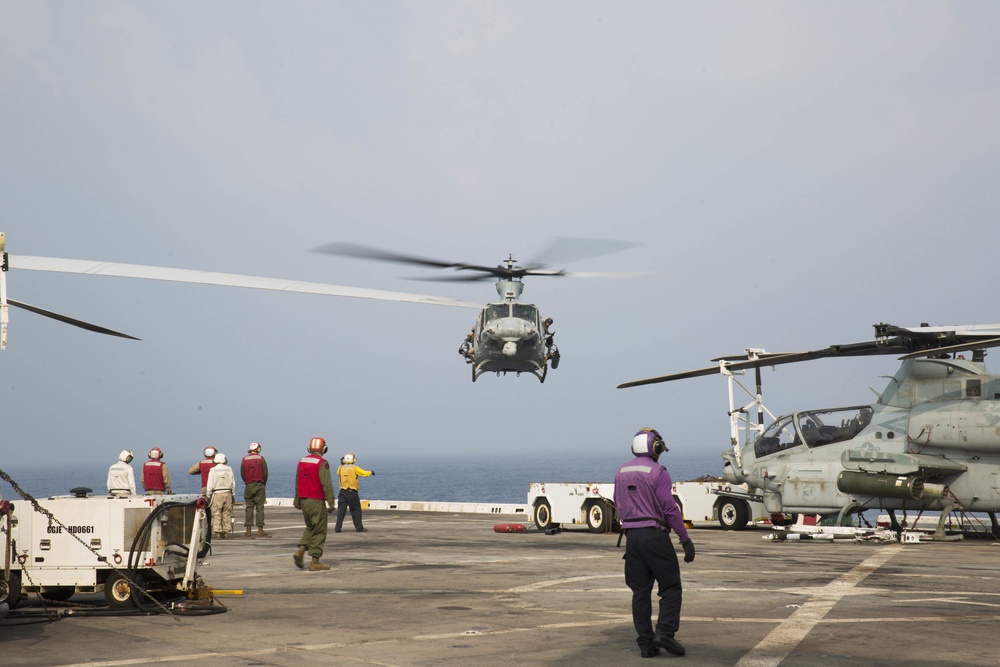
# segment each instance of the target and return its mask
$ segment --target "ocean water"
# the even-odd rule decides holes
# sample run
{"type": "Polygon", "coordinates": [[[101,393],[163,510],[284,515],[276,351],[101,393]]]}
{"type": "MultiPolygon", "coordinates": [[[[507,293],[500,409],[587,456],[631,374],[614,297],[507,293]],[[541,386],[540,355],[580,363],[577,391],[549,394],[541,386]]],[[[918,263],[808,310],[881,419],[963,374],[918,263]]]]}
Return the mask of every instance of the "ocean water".
{"type": "MultiPolygon", "coordinates": [[[[358,466],[375,471],[375,476],[361,479],[361,497],[368,500],[434,501],[453,502],[520,503],[526,502],[529,484],[533,482],[611,482],[618,467],[630,457],[626,448],[624,455],[608,454],[559,457],[549,456],[485,456],[473,457],[431,456],[414,458],[358,456],[358,466]]],[[[0,468],[26,492],[37,498],[68,494],[73,487],[88,487],[98,493],[106,493],[107,468],[115,461],[41,466],[4,465],[0,460],[0,468]]],[[[721,449],[707,447],[697,453],[667,453],[661,459],[675,481],[691,480],[706,475],[720,475],[722,468],[721,449]]],[[[292,497],[294,493],[294,474],[298,459],[271,459],[265,454],[269,470],[268,497],[292,497]]],[[[173,461],[168,455],[166,459],[174,493],[199,493],[201,476],[187,474],[187,470],[196,460],[173,461]]],[[[0,495],[15,501],[18,496],[9,483],[0,479],[0,495]]],[[[230,464],[237,476],[237,500],[242,499],[243,484],[239,477],[239,459],[234,456],[230,464]]],[[[141,494],[141,460],[132,462],[141,494]]],[[[329,458],[332,470],[336,469],[340,459],[329,458]]]]}

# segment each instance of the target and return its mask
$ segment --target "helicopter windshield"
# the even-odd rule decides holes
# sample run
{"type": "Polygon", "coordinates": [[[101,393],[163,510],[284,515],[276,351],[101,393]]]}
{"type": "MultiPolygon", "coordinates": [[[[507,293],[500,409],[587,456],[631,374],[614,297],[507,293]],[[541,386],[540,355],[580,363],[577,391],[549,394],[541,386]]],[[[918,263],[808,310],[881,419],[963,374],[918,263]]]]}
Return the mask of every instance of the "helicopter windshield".
{"type": "Polygon", "coordinates": [[[797,414],[798,424],[807,445],[814,447],[852,439],[871,422],[872,414],[872,408],[868,406],[855,407],[829,410],[802,412],[797,414]]]}
{"type": "Polygon", "coordinates": [[[754,452],[758,459],[805,443],[810,447],[817,447],[852,439],[870,423],[873,413],[871,406],[857,406],[847,408],[807,411],[779,418],[766,429],[754,445],[754,452]]]}
{"type": "Polygon", "coordinates": [[[780,418],[767,428],[755,444],[754,449],[757,459],[802,444],[792,423],[793,417],[789,416],[780,418]]]}
{"type": "Polygon", "coordinates": [[[512,315],[515,317],[533,322],[537,321],[538,314],[537,309],[534,305],[516,303],[512,305],[512,315]]]}
{"type": "Polygon", "coordinates": [[[486,309],[486,320],[488,321],[509,316],[509,308],[508,304],[489,304],[486,309]]]}

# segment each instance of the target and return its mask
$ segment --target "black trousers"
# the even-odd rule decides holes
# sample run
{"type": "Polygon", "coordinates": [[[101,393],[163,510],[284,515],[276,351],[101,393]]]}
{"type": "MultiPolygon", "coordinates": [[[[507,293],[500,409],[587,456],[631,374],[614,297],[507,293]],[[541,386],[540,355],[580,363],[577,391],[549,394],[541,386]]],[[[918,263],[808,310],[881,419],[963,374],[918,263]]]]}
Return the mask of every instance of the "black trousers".
{"type": "Polygon", "coordinates": [[[632,591],[632,612],[634,626],[638,635],[636,640],[641,649],[652,647],[654,632],[651,620],[652,610],[651,596],[655,582],[658,586],[659,606],[655,634],[673,637],[679,626],[682,597],[682,590],[678,558],[668,533],[658,528],[634,528],[627,531],[627,536],[624,571],[626,583],[632,591]]]}
{"type": "Polygon", "coordinates": [[[356,530],[361,531],[363,527],[362,520],[362,512],[358,490],[348,489],[340,489],[337,504],[337,518],[335,528],[336,531],[340,531],[346,514],[349,509],[356,530]]]}

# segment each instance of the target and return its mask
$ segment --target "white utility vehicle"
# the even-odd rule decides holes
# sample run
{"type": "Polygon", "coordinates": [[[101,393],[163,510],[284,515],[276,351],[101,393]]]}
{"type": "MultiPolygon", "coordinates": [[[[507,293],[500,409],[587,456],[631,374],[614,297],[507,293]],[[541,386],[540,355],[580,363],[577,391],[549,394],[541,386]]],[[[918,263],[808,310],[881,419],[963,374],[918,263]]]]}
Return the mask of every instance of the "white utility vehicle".
{"type": "Polygon", "coordinates": [[[104,592],[107,602],[113,607],[139,606],[146,593],[191,593],[201,584],[195,571],[199,560],[208,551],[206,516],[203,500],[196,494],[116,497],[88,496],[90,489],[81,488],[71,491],[77,495],[40,499],[36,507],[27,499],[13,503],[13,510],[0,515],[0,604],[7,602],[12,609],[25,595],[38,593],[47,600],[65,601],[75,593],[104,592]]]}
{"type": "MultiPolygon", "coordinates": [[[[532,516],[537,529],[544,530],[556,528],[563,524],[586,525],[592,533],[606,533],[617,529],[619,524],[614,500],[614,483],[531,483],[526,502],[532,509],[532,516]]],[[[676,482],[672,486],[673,495],[681,510],[685,521],[694,526],[718,525],[728,530],[741,530],[749,524],[770,521],[757,494],[752,493],[746,485],[734,485],[720,479],[676,482]]]]}

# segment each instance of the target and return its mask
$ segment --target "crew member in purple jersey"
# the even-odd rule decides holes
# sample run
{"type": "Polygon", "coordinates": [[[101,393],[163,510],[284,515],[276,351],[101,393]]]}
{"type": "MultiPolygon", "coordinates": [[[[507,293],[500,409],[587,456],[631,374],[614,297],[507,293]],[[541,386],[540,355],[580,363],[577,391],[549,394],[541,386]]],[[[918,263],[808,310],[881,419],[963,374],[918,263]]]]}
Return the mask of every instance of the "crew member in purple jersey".
{"type": "Polygon", "coordinates": [[[679,562],[669,535],[671,530],[677,534],[685,553],[684,562],[689,563],[695,559],[695,550],[684,525],[681,512],[673,498],[671,478],[665,468],[658,464],[659,455],[668,451],[662,438],[655,429],[643,428],[634,436],[631,449],[635,457],[620,467],[615,477],[614,500],[618,511],[622,534],[626,535],[625,580],[632,592],[632,613],[641,657],[657,656],[661,648],[674,655],[683,656],[686,649],[674,638],[679,626],[682,592],[679,562]],[[652,608],[651,597],[654,583],[658,585],[659,607],[655,634],[651,621],[652,608]]]}

